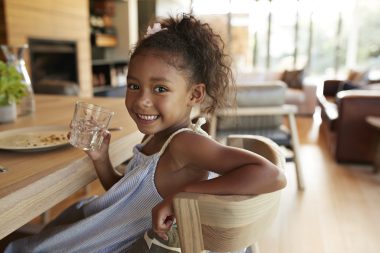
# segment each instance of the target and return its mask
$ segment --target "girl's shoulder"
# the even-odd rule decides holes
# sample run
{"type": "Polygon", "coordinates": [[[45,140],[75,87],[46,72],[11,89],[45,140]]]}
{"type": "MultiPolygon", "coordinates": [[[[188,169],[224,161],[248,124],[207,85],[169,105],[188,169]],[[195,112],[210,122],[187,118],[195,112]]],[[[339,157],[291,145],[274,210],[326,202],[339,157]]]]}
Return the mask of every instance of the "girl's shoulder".
{"type": "Polygon", "coordinates": [[[188,128],[181,128],[171,134],[168,139],[164,143],[160,152],[162,154],[166,149],[168,147],[175,151],[180,147],[185,146],[189,147],[195,145],[199,145],[198,142],[202,142],[204,145],[211,139],[208,133],[202,129],[202,125],[206,123],[206,118],[200,117],[195,124],[191,124],[188,128]]]}
{"type": "Polygon", "coordinates": [[[205,154],[209,150],[223,148],[223,145],[217,142],[208,136],[203,134],[192,131],[183,131],[175,136],[173,138],[169,144],[168,147],[170,151],[173,155],[180,155],[192,153],[198,153],[205,154]]]}

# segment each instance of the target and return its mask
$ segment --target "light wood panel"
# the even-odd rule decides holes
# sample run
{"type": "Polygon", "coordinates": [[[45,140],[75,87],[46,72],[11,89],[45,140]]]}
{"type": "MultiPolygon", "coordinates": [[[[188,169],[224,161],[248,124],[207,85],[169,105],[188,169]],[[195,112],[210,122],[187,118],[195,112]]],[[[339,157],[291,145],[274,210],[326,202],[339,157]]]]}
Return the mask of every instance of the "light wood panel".
{"type": "MultiPolygon", "coordinates": [[[[2,44],[6,43],[6,32],[5,23],[4,6],[4,1],[0,1],[0,43],[2,44]]],[[[0,55],[0,59],[3,60],[4,60],[4,56],[2,55],[0,55]]]]}
{"type": "MultiPolygon", "coordinates": [[[[67,40],[74,41],[77,46],[77,56],[78,76],[80,87],[80,96],[85,97],[91,97],[93,93],[92,89],[91,72],[91,52],[89,22],[89,4],[88,0],[36,0],[32,1],[26,0],[4,0],[4,5],[6,29],[6,43],[12,45],[20,45],[28,42],[28,38],[34,38],[58,40],[67,40]]],[[[25,59],[30,72],[30,62],[26,53],[25,59]]]]}

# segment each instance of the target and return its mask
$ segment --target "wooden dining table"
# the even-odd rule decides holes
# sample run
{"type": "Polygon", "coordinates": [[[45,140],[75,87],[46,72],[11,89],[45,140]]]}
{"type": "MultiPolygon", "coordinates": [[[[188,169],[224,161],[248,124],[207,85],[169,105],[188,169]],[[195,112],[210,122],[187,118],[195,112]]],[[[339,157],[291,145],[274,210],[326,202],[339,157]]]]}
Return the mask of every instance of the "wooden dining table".
{"type": "MultiPolygon", "coordinates": [[[[0,171],[0,239],[27,223],[88,184],[97,178],[92,162],[84,151],[67,144],[53,149],[41,150],[16,150],[0,149],[0,165],[6,169],[0,171]]],[[[10,130],[19,129],[26,131],[43,126],[49,126],[54,127],[59,126],[68,127],[72,118],[75,104],[78,100],[97,104],[111,109],[115,113],[108,127],[118,129],[111,132],[110,155],[114,167],[131,158],[133,146],[140,142],[143,136],[137,129],[136,125],[130,117],[126,109],[122,98],[115,98],[97,97],[84,99],[72,96],[42,95],[36,95],[36,111],[30,115],[18,117],[15,122],[0,124],[0,133],[10,130]]]]}

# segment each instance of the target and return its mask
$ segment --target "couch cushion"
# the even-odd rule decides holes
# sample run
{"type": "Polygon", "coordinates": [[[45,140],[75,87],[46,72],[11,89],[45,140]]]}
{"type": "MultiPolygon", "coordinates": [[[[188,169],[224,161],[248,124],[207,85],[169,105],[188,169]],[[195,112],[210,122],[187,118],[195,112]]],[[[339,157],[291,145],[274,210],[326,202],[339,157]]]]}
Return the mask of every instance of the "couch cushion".
{"type": "Polygon", "coordinates": [[[300,104],[304,103],[306,98],[305,97],[305,93],[302,91],[304,90],[296,89],[288,89],[286,93],[286,95],[285,100],[287,104],[300,104]]]}
{"type": "Polygon", "coordinates": [[[250,85],[239,85],[237,89],[237,93],[236,100],[238,107],[253,107],[274,106],[278,106],[284,104],[285,102],[286,85],[281,81],[269,81],[267,82],[262,82],[250,85]]]}
{"type": "Polygon", "coordinates": [[[365,85],[361,87],[361,89],[370,90],[380,90],[380,83],[370,83],[372,84],[365,85]]]}
{"type": "Polygon", "coordinates": [[[369,77],[368,79],[369,71],[367,70],[361,71],[349,70],[349,71],[347,79],[349,81],[351,81],[357,85],[364,85],[368,83],[369,77]]]}
{"type": "Polygon", "coordinates": [[[283,73],[281,72],[275,72],[269,71],[265,72],[259,71],[255,71],[251,72],[240,72],[236,73],[235,77],[237,85],[244,85],[257,83],[261,82],[270,81],[280,80],[283,73]]]}
{"type": "MultiPolygon", "coordinates": [[[[269,82],[263,82],[250,85],[238,86],[236,99],[238,107],[267,107],[280,106],[285,103],[285,93],[287,89],[285,84],[281,81],[271,81],[269,82]]],[[[228,116],[218,117],[217,126],[218,131],[223,130],[253,129],[274,128],[279,127],[282,122],[282,115],[269,115],[257,116],[253,115],[251,116],[228,116]]]]}
{"type": "Polygon", "coordinates": [[[337,93],[344,90],[359,89],[363,86],[361,86],[351,81],[343,81],[339,83],[337,93]]]}
{"type": "Polygon", "coordinates": [[[281,78],[282,82],[283,81],[287,84],[289,88],[302,89],[303,83],[304,74],[304,70],[302,69],[298,70],[294,70],[290,71],[289,70],[285,70],[281,78]]]}
{"type": "Polygon", "coordinates": [[[277,115],[263,115],[261,116],[228,116],[218,117],[217,126],[217,131],[226,130],[236,131],[237,130],[245,130],[249,129],[251,130],[256,129],[275,128],[279,127],[282,123],[282,117],[277,115]]]}

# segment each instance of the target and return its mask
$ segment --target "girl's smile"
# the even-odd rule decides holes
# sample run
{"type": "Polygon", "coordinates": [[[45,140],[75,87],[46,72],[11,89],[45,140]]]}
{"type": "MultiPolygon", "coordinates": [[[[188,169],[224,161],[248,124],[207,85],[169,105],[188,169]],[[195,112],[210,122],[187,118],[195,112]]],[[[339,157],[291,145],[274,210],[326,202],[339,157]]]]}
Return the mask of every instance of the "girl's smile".
{"type": "Polygon", "coordinates": [[[152,124],[160,117],[157,115],[150,115],[140,114],[136,113],[136,117],[139,122],[138,124],[147,125],[152,124]]]}
{"type": "Polygon", "coordinates": [[[151,121],[155,120],[160,116],[156,115],[149,115],[137,114],[138,118],[140,118],[142,120],[147,121],[151,121]]]}

